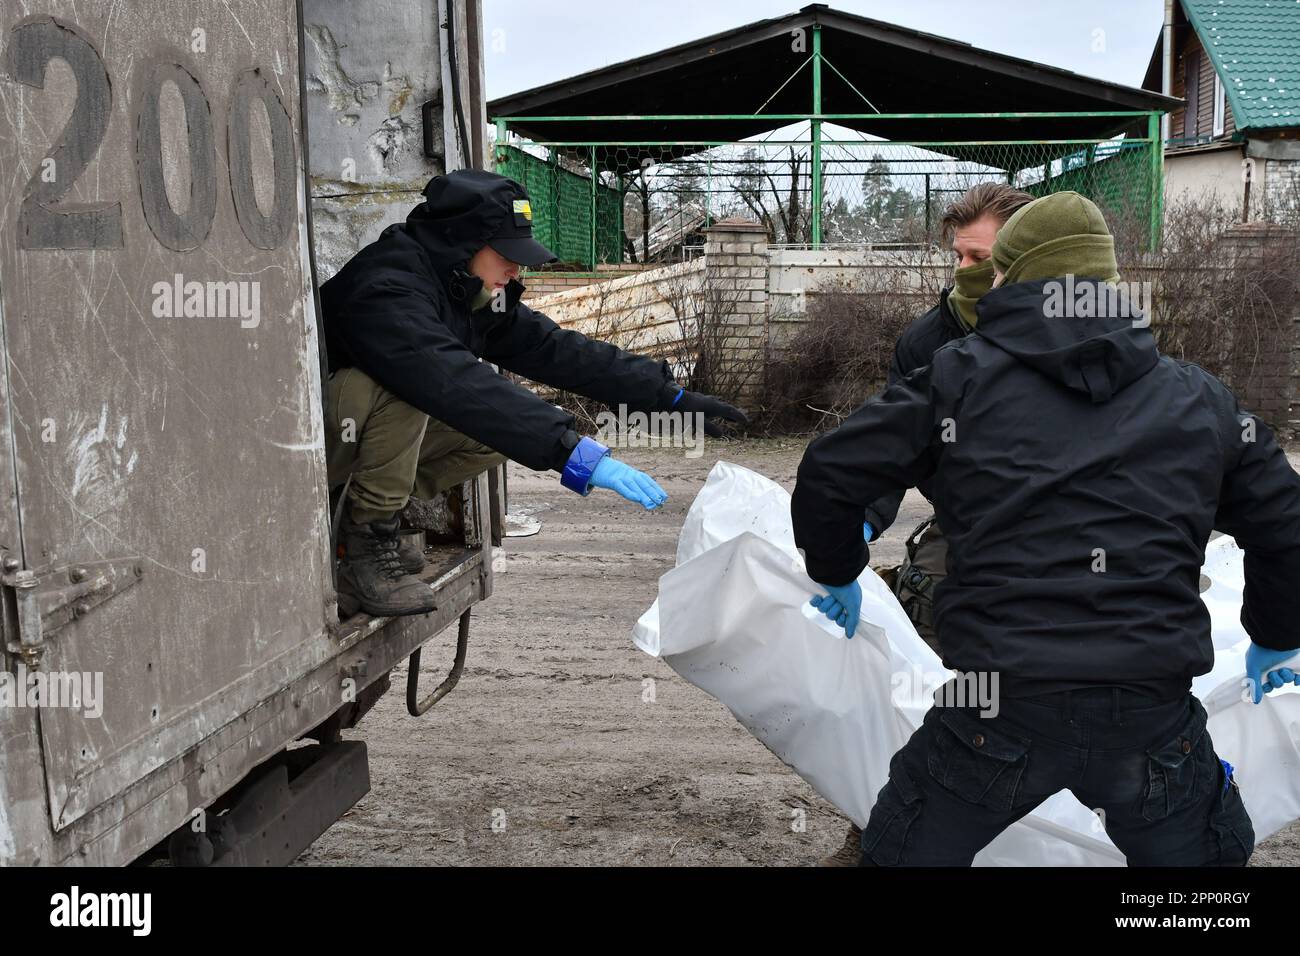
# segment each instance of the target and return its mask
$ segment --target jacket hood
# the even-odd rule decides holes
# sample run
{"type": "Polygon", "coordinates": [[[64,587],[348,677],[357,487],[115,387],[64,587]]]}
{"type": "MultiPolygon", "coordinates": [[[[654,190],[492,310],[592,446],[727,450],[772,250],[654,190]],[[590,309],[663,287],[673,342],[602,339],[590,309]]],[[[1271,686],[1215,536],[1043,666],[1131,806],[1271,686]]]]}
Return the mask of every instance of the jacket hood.
{"type": "Polygon", "coordinates": [[[454,268],[464,269],[470,260],[505,223],[515,200],[527,200],[527,194],[519,184],[503,176],[479,170],[459,170],[431,179],[423,191],[426,200],[409,214],[406,224],[408,233],[422,245],[444,279],[454,268]]]}
{"type": "MultiPolygon", "coordinates": [[[[482,281],[468,272],[469,261],[501,228],[510,214],[515,200],[528,198],[525,190],[515,181],[487,171],[465,169],[432,178],[423,191],[426,201],[410,212],[403,228],[427,253],[436,273],[453,300],[469,303],[482,287],[482,281]]],[[[506,313],[511,312],[522,296],[525,286],[513,279],[506,287],[506,313]]]]}
{"type": "Polygon", "coordinates": [[[978,301],[976,334],[1052,380],[1089,396],[1094,403],[1104,403],[1152,369],[1160,358],[1152,334],[1139,318],[1104,305],[1085,308],[1082,302],[1105,303],[1114,301],[1114,286],[1099,280],[1059,278],[1020,283],[996,288],[978,301]],[[1076,306],[1062,315],[1062,304],[1076,306]],[[1098,317],[1087,312],[1106,313],[1098,317]]]}

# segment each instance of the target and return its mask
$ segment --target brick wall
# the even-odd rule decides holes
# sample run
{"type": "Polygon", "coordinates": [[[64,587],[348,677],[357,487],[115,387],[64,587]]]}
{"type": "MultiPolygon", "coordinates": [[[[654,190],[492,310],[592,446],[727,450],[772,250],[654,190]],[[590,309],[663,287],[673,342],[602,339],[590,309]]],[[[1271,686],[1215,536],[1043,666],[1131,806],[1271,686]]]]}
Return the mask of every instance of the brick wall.
{"type": "Polygon", "coordinates": [[[1297,315],[1293,323],[1292,345],[1291,349],[1290,404],[1289,414],[1287,422],[1288,438],[1293,439],[1300,435],[1300,315],[1297,315]]]}
{"type": "MultiPolygon", "coordinates": [[[[915,295],[917,316],[931,308],[952,264],[949,256],[883,249],[815,250],[769,248],[764,228],[756,222],[725,219],[706,230],[705,256],[688,263],[652,269],[532,299],[531,304],[563,325],[633,350],[668,358],[682,378],[706,338],[705,352],[717,356],[722,367],[713,377],[738,386],[735,396],[743,401],[761,390],[764,357],[776,354],[807,317],[807,303],[829,284],[848,291],[889,286],[904,294],[915,295]],[[884,274],[895,275],[897,283],[883,282],[884,274]]],[[[1248,334],[1258,337],[1258,347],[1224,349],[1238,357],[1224,376],[1245,405],[1287,437],[1300,429],[1300,303],[1291,302],[1289,315],[1270,322],[1258,316],[1248,334]]],[[[1226,267],[1259,255],[1278,239],[1279,225],[1249,222],[1228,231],[1211,267],[1226,267]]],[[[1159,269],[1122,269],[1129,280],[1148,279],[1159,289],[1159,269]]]]}
{"type": "Polygon", "coordinates": [[[720,357],[724,365],[715,375],[715,381],[733,383],[736,388],[724,390],[743,402],[761,388],[761,372],[767,348],[768,275],[769,263],[767,231],[759,222],[729,218],[705,229],[705,270],[702,319],[707,323],[708,350],[720,357]]]}
{"type": "Polygon", "coordinates": [[[1264,218],[1265,214],[1271,222],[1300,222],[1300,160],[1278,159],[1265,159],[1264,193],[1263,202],[1252,203],[1252,219],[1264,218]]]}
{"type": "MultiPolygon", "coordinates": [[[[1300,304],[1293,299],[1281,304],[1281,313],[1256,315],[1252,328],[1240,330],[1240,334],[1253,336],[1256,340],[1250,348],[1240,344],[1233,351],[1234,359],[1228,375],[1228,383],[1245,407],[1276,428],[1291,432],[1300,413],[1300,304]]],[[[1226,267],[1246,267],[1262,261],[1270,248],[1282,242],[1295,242],[1294,234],[1274,223],[1254,222],[1239,224],[1228,230],[1220,240],[1218,263],[1226,267]]]]}

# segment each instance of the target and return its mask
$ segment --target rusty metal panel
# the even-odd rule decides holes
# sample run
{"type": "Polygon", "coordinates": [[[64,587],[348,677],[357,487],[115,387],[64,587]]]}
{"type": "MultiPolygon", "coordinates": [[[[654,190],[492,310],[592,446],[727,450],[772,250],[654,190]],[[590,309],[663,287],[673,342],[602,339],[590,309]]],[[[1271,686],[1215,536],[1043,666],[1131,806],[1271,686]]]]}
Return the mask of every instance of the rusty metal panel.
{"type": "Polygon", "coordinates": [[[57,835],[51,860],[111,866],[130,861],[178,826],[196,806],[208,806],[248,772],[337,711],[341,700],[356,697],[408,657],[414,649],[446,629],[483,596],[483,552],[465,551],[455,560],[430,570],[427,578],[439,593],[439,609],[428,615],[381,620],[358,615],[340,628],[338,654],[255,708],[247,711],[178,760],[174,760],[57,835]]]}
{"type": "MultiPolygon", "coordinates": [[[[296,0],[94,3],[71,0],[7,0],[0,12],[0,167],[7,182],[0,194],[0,302],[8,405],[0,493],[16,483],[23,563],[51,601],[92,561],[139,566],[138,579],[93,606],[63,608],[38,635],[41,670],[102,675],[102,714],[61,706],[40,710],[49,811],[55,831],[64,828],[327,660],[335,650],[326,627],[332,608],[317,345],[307,266],[296,0]]],[[[16,540],[13,527],[0,500],[0,539],[16,540]]]]}
{"type": "MultiPolygon", "coordinates": [[[[319,281],[327,281],[356,253],[392,223],[403,221],[413,207],[423,202],[422,190],[430,177],[444,172],[443,158],[424,155],[423,103],[441,98],[441,34],[436,0],[368,0],[362,17],[354,0],[303,0],[304,56],[307,78],[306,102],[311,136],[308,164],[314,207],[315,249],[319,281]]],[[[434,141],[445,154],[443,128],[432,130],[434,141]]]]}

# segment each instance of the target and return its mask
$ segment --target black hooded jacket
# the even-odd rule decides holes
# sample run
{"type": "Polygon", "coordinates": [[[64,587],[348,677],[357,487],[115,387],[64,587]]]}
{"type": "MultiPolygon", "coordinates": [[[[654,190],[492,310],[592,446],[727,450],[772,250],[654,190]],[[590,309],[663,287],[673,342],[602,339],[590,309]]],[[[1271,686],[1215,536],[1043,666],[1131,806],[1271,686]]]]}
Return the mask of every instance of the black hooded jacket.
{"type": "MultiPolygon", "coordinates": [[[[888,375],[887,385],[894,385],[919,368],[929,365],[936,350],[950,342],[964,337],[969,334],[949,304],[948,298],[949,288],[941,290],[938,304],[906,327],[897,341],[888,375]]],[[[906,491],[894,491],[869,504],[865,511],[865,520],[871,524],[875,533],[873,540],[878,539],[894,522],[906,491]]],[[[926,498],[932,500],[929,481],[920,483],[918,488],[926,498]]]]}
{"type": "Polygon", "coordinates": [[[525,287],[513,281],[505,288],[505,310],[495,312],[490,304],[472,312],[471,305],[483,282],[467,272],[468,261],[504,223],[514,200],[528,198],[520,186],[505,177],[470,169],[432,179],[424,191],[426,199],[403,223],[390,226],[320,289],[329,371],[354,366],[412,406],[529,468],[562,470],[578,438],[573,417],[501,375],[479,357],[535,381],[637,411],[666,410],[678,392],[667,363],[632,354],[564,328],[518,301],[525,287]]]}
{"type": "Polygon", "coordinates": [[[1231,534],[1246,551],[1242,622],[1255,643],[1282,651],[1300,645],[1300,480],[1266,426],[1243,411],[1231,392],[1202,368],[1159,355],[1149,330],[1126,318],[1046,318],[1044,280],[997,288],[979,301],[976,333],[938,349],[932,362],[864,404],[836,430],[813,441],[800,465],[792,506],[795,536],[813,580],[835,586],[855,579],[869,560],[859,521],[866,503],[931,478],[938,517],[950,544],[947,577],[936,590],[936,625],[945,664],[961,671],[999,671],[1004,692],[1016,684],[1050,689],[1095,684],[1161,684],[1167,693],[1182,688],[1214,663],[1208,612],[1199,597],[1199,572],[1212,528],[1231,534]]]}

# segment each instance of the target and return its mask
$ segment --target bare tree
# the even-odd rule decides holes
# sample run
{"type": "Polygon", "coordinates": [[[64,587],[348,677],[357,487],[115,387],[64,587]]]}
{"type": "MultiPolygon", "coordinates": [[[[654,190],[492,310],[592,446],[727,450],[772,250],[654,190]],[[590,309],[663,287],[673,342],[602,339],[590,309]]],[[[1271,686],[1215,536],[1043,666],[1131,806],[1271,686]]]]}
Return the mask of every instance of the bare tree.
{"type": "Polygon", "coordinates": [[[740,199],[752,214],[765,226],[772,241],[790,243],[804,243],[811,240],[811,218],[809,206],[804,199],[802,189],[803,168],[809,157],[792,146],[782,163],[784,184],[778,184],[771,171],[773,163],[764,159],[753,149],[747,150],[735,175],[735,190],[740,199]]]}

